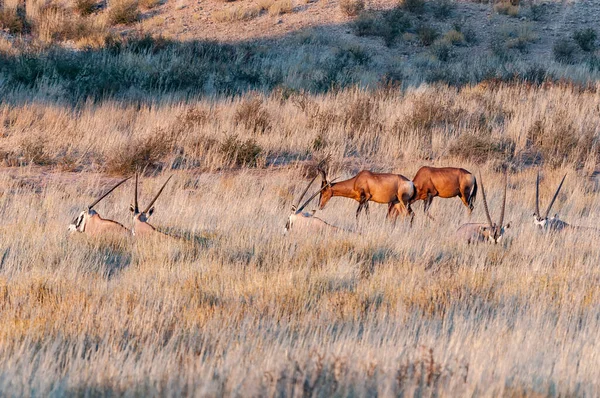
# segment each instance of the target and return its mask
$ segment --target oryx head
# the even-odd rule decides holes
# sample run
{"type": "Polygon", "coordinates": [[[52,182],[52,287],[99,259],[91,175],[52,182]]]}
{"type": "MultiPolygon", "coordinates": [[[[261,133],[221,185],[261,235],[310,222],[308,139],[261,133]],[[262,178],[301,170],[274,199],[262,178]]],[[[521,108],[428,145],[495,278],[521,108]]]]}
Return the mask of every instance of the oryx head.
{"type": "MultiPolygon", "coordinates": [[[[305,216],[309,214],[301,215],[304,208],[318,195],[322,193],[324,189],[328,187],[329,185],[322,186],[322,188],[311,196],[311,197],[300,206],[300,203],[306,194],[311,185],[312,185],[318,176],[320,172],[322,165],[328,160],[324,158],[317,166],[318,173],[313,178],[306,187],[301,194],[296,203],[291,206],[291,213],[287,221],[285,226],[284,233],[288,231],[299,216],[305,216]]],[[[314,213],[314,210],[310,215],[311,217],[314,213]]]]}
{"type": "Polygon", "coordinates": [[[551,201],[548,206],[544,215],[542,216],[539,209],[539,191],[540,175],[538,170],[536,181],[536,204],[535,212],[533,215],[535,225],[542,229],[548,227],[548,221],[557,217],[555,216],[549,219],[548,217],[555,201],[560,191],[566,177],[566,173],[563,177],[551,201]]]}
{"type": "Polygon", "coordinates": [[[136,172],[135,178],[134,199],[134,203],[130,205],[130,210],[133,215],[134,221],[137,220],[144,223],[147,222],[150,217],[154,212],[154,208],[153,206],[156,201],[161,194],[167,184],[172,177],[172,175],[167,178],[167,179],[158,192],[146,208],[142,211],[139,210],[138,197],[138,175],[136,172]]]}
{"type": "Polygon", "coordinates": [[[502,204],[499,221],[497,224],[492,222],[487,202],[482,178],[480,172],[480,179],[485,212],[488,223],[488,226],[480,227],[480,233],[488,242],[496,244],[500,242],[506,229],[510,228],[510,223],[504,225],[504,221],[507,189],[507,175],[505,172],[505,180],[502,204]]]}
{"type": "Polygon", "coordinates": [[[76,217],[68,227],[68,231],[71,233],[75,232],[79,232],[83,233],[85,231],[85,227],[88,220],[95,215],[99,214],[92,208],[97,204],[103,199],[111,193],[118,187],[132,177],[128,177],[122,180],[109,190],[98,198],[76,217]]]}
{"type": "Polygon", "coordinates": [[[328,181],[326,172],[323,167],[328,160],[329,160],[330,156],[328,156],[322,161],[321,161],[317,167],[318,174],[321,175],[321,188],[319,198],[319,209],[322,210],[330,199],[332,198],[333,194],[333,190],[331,189],[333,181],[328,181]]]}

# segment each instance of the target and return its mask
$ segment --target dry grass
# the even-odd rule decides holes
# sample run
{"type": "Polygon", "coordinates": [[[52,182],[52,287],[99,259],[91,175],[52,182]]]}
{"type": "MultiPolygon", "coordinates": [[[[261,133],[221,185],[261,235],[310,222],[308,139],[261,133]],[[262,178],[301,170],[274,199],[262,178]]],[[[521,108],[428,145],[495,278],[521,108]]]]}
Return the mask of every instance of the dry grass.
{"type": "MultiPolygon", "coordinates": [[[[401,91],[390,88],[370,92],[356,89],[316,96],[301,93],[262,95],[141,106],[117,102],[82,105],[76,109],[40,102],[0,107],[3,158],[17,167],[0,172],[0,395],[26,395],[34,388],[38,395],[296,395],[383,395],[492,396],[518,394],[597,395],[600,331],[600,237],[595,234],[554,236],[539,235],[531,226],[536,168],[523,159],[535,152],[543,164],[541,198],[546,204],[565,171],[569,174],[554,210],[571,223],[591,226],[600,223],[600,194],[597,178],[599,124],[597,88],[582,90],[570,85],[507,85],[491,82],[459,89],[439,85],[401,91]],[[337,198],[316,215],[333,224],[362,234],[281,234],[289,208],[304,185],[307,166],[329,153],[331,176],[349,177],[362,168],[400,173],[411,178],[422,164],[455,165],[482,172],[491,212],[498,217],[504,166],[509,165],[507,220],[513,223],[502,246],[469,246],[452,238],[459,223],[486,219],[479,198],[471,220],[458,199],[435,199],[432,209],[436,224],[418,213],[412,227],[402,222],[394,229],[384,221],[386,206],[371,204],[371,216],[355,223],[356,202],[337,198]],[[141,187],[141,202],[145,204],[169,173],[175,176],[157,202],[152,224],[189,238],[185,240],[94,240],[66,236],[66,224],[114,180],[98,173],[130,174],[134,170],[146,170],[141,187]]],[[[96,207],[103,216],[128,224],[133,187],[129,182],[96,207]]]]}
{"type": "Polygon", "coordinates": [[[128,25],[137,22],[140,18],[139,4],[137,0],[111,0],[109,4],[108,13],[108,19],[111,24],[116,25],[120,24],[123,25],[128,25]]]}
{"type": "Polygon", "coordinates": [[[214,12],[211,17],[217,22],[222,22],[245,21],[250,20],[258,16],[261,11],[259,7],[248,7],[250,8],[239,7],[235,7],[226,9],[214,12]]]}
{"type": "Polygon", "coordinates": [[[358,15],[364,10],[365,6],[364,0],[341,0],[339,4],[341,10],[344,14],[348,16],[353,17],[358,15]]]}

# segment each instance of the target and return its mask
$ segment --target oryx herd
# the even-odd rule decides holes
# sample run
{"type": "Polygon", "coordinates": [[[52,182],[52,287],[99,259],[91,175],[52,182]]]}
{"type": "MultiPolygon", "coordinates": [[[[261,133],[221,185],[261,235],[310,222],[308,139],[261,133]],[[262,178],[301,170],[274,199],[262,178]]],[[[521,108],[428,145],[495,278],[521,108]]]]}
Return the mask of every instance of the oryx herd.
{"type": "Polygon", "coordinates": [[[135,178],[134,201],[130,207],[133,217],[132,229],[128,229],[119,222],[103,218],[92,208],[111,193],[118,187],[130,179],[131,177],[125,178],[101,196],[91,204],[74,219],[67,229],[71,232],[79,232],[91,236],[97,236],[111,234],[132,235],[137,236],[141,235],[164,234],[158,231],[155,227],[148,223],[148,219],[154,212],[154,204],[162,192],[172,176],[168,177],[165,182],[155,196],[144,210],[140,211],[138,203],[138,176],[136,172],[135,178]]]}
{"type": "MultiPolygon", "coordinates": [[[[318,209],[323,209],[332,197],[337,196],[354,199],[359,203],[356,212],[357,220],[362,210],[368,214],[370,201],[388,205],[387,217],[395,224],[397,217],[401,215],[410,218],[411,226],[414,215],[411,205],[421,199],[424,203],[424,213],[432,219],[428,212],[434,197],[446,198],[459,197],[471,215],[478,191],[478,182],[474,175],[465,169],[450,167],[439,168],[433,167],[421,167],[412,181],[400,174],[379,173],[363,170],[353,177],[344,181],[328,180],[324,165],[327,159],[317,165],[316,173],[293,206],[285,226],[285,232],[292,230],[313,230],[348,231],[330,224],[313,215],[316,210],[309,212],[303,211],[310,202],[319,195],[318,209]],[[321,188],[300,204],[314,182],[321,175],[321,188]]],[[[69,226],[69,231],[82,233],[89,236],[97,236],[111,233],[132,236],[146,236],[154,234],[165,235],[147,222],[154,211],[154,205],[172,176],[167,179],[145,209],[141,211],[138,202],[138,174],[135,173],[134,197],[130,209],[132,213],[132,225],[129,229],[119,222],[103,218],[92,208],[120,186],[132,177],[125,178],[103,194],[78,215],[69,226]]],[[[479,175],[483,202],[487,222],[462,224],[456,231],[456,236],[469,243],[484,242],[499,243],[511,223],[505,223],[505,215],[508,178],[505,173],[502,203],[498,223],[494,222],[491,217],[481,175],[479,175]]],[[[538,172],[536,183],[536,207],[533,216],[534,225],[543,230],[550,231],[577,230],[595,230],[595,228],[582,227],[571,225],[555,217],[548,218],[564,182],[566,175],[561,181],[544,214],[539,213],[539,191],[540,177],[538,172]]]]}
{"type": "MultiPolygon", "coordinates": [[[[410,205],[419,200],[424,201],[424,213],[432,219],[428,212],[434,197],[446,198],[459,197],[471,215],[478,190],[478,183],[474,175],[465,169],[450,167],[439,168],[433,167],[421,167],[412,181],[400,174],[375,173],[364,170],[348,180],[341,181],[327,180],[327,174],[323,168],[324,161],[317,165],[317,174],[303,191],[296,204],[292,206],[292,213],[289,217],[285,228],[286,232],[292,228],[307,229],[339,230],[340,229],[314,216],[314,212],[301,212],[318,194],[319,198],[318,209],[322,210],[332,197],[339,196],[354,199],[359,203],[356,213],[357,219],[363,209],[368,213],[369,202],[388,204],[387,216],[394,224],[398,215],[408,216],[412,225],[414,213],[410,205]],[[301,205],[299,204],[319,174],[321,178],[321,188],[301,205]]],[[[484,208],[487,222],[479,223],[467,223],[460,226],[455,233],[456,237],[469,243],[485,242],[500,243],[506,230],[510,228],[510,223],[505,223],[505,214],[508,177],[505,173],[502,203],[499,218],[497,223],[492,220],[489,209],[481,175],[480,180],[484,208]]],[[[570,225],[554,216],[548,219],[549,214],[562,186],[566,176],[561,181],[544,215],[539,214],[539,189],[540,177],[538,172],[536,183],[536,207],[534,215],[534,225],[543,231],[582,230],[596,230],[595,228],[570,225]]]]}

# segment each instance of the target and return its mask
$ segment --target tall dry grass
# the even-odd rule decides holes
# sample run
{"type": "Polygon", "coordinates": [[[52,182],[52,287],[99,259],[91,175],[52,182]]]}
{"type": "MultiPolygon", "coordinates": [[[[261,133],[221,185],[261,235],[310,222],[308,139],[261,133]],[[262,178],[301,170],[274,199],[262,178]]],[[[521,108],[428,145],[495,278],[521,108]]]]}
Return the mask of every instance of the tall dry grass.
{"type": "MultiPolygon", "coordinates": [[[[566,222],[594,227],[599,221],[599,187],[595,171],[599,94],[566,86],[531,87],[487,84],[458,89],[439,86],[402,91],[391,88],[374,92],[350,90],[319,96],[291,93],[258,94],[233,99],[135,106],[116,102],[82,106],[76,110],[49,103],[4,104],[0,112],[5,168],[0,174],[0,393],[4,395],[258,395],[436,395],[440,396],[597,395],[600,304],[599,235],[542,235],[531,224],[537,166],[543,169],[541,196],[545,205],[565,172],[569,175],[554,208],[566,222]],[[453,233],[463,221],[485,221],[481,197],[470,220],[459,199],[435,199],[431,209],[435,223],[422,215],[419,203],[414,224],[399,222],[396,228],[384,222],[386,206],[372,204],[370,217],[355,221],[356,202],[335,198],[317,215],[330,223],[361,234],[282,234],[289,208],[305,184],[306,168],[330,152],[330,174],[348,177],[363,167],[413,176],[422,164],[457,165],[482,174],[493,217],[498,215],[505,167],[509,172],[507,219],[513,224],[501,246],[470,246],[453,238],[453,233]],[[174,178],[158,201],[152,223],[186,240],[88,240],[80,236],[67,237],[68,222],[114,181],[105,174],[124,175],[145,168],[140,201],[145,204],[171,172],[174,178]],[[261,148],[255,163],[237,162],[236,146],[249,142],[261,148]]],[[[97,206],[101,215],[129,225],[133,188],[130,181],[97,206]]]]}
{"type": "MultiPolygon", "coordinates": [[[[597,388],[598,323],[600,290],[598,286],[600,253],[597,236],[543,236],[531,226],[534,171],[511,174],[507,218],[513,223],[508,242],[498,246],[468,246],[451,238],[459,222],[468,219],[458,199],[434,201],[432,212],[440,221],[434,225],[419,213],[412,228],[401,222],[395,230],[384,223],[385,206],[372,205],[371,218],[354,225],[355,203],[335,198],[319,216],[339,226],[362,231],[362,235],[282,235],[283,225],[293,196],[304,186],[297,170],[204,174],[179,172],[157,203],[154,225],[186,232],[192,241],[91,241],[66,235],[66,223],[110,182],[93,174],[53,174],[40,177],[36,169],[3,174],[0,293],[0,391],[9,395],[121,394],[162,395],[314,395],[435,394],[444,395],[578,394],[595,395],[597,388]]],[[[556,208],[567,220],[593,225],[598,223],[598,193],[588,181],[569,178],[556,208]]],[[[130,183],[98,206],[100,213],[128,224],[128,206],[133,194],[130,183]]],[[[493,214],[498,212],[502,177],[486,169],[483,174],[493,214]]],[[[542,196],[547,201],[563,170],[545,173],[542,196]]],[[[141,186],[143,204],[158,187],[163,178],[145,178],[141,186]]],[[[480,202],[472,220],[485,219],[480,202]]],[[[410,176],[417,165],[401,168],[410,176]]]]}
{"type": "Polygon", "coordinates": [[[554,168],[568,166],[589,173],[593,172],[599,159],[600,117],[597,112],[600,102],[595,86],[586,90],[570,85],[550,85],[539,87],[496,83],[492,81],[459,89],[439,85],[401,91],[393,87],[372,91],[353,89],[317,96],[294,92],[277,91],[268,96],[256,93],[234,98],[188,102],[170,102],[144,106],[114,101],[74,108],[35,102],[22,105],[0,105],[0,128],[4,137],[0,145],[4,165],[47,165],[74,171],[103,171],[120,174],[143,168],[152,170],[181,169],[220,170],[249,163],[258,166],[288,165],[300,160],[332,154],[333,167],[370,167],[380,171],[399,168],[416,161],[486,163],[497,170],[507,167],[513,171],[544,164],[554,168]]]}

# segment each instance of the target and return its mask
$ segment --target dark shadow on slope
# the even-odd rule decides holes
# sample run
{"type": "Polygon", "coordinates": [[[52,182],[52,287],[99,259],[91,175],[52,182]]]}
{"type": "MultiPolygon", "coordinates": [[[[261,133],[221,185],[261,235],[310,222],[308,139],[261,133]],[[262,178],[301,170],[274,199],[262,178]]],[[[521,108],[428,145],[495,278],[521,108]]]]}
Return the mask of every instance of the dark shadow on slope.
{"type": "Polygon", "coordinates": [[[531,62],[516,62],[515,58],[504,60],[494,55],[484,46],[470,48],[468,43],[445,52],[436,47],[415,43],[403,43],[403,35],[418,37],[423,33],[424,21],[433,21],[433,16],[416,15],[397,9],[382,11],[372,11],[351,22],[341,25],[327,25],[299,30],[280,37],[227,43],[208,41],[191,41],[183,42],[147,37],[109,40],[104,48],[76,51],[60,48],[14,55],[0,53],[0,91],[7,102],[37,99],[57,100],[77,105],[89,100],[121,99],[146,103],[164,100],[185,100],[190,98],[239,95],[254,90],[268,93],[274,89],[323,93],[355,85],[373,89],[383,84],[417,85],[424,82],[443,82],[457,86],[491,79],[527,81],[537,83],[549,78],[546,68],[531,62]]]}

